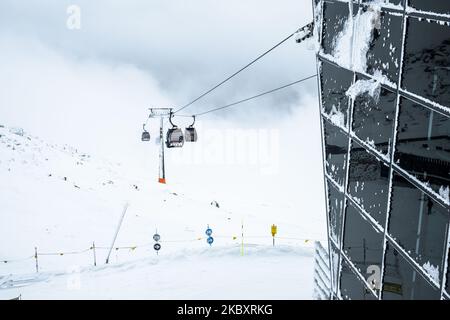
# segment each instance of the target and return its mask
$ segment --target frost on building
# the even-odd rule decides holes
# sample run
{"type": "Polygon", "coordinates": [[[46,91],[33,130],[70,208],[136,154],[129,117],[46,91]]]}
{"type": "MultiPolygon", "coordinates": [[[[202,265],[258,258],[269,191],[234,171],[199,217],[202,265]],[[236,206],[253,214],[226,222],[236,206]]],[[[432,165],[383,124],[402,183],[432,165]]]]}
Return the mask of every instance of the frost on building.
{"type": "Polygon", "coordinates": [[[313,0],[320,97],[322,138],[327,205],[328,235],[331,288],[333,299],[450,299],[449,238],[450,127],[450,1],[436,0],[356,0],[352,1],[313,0]]]}

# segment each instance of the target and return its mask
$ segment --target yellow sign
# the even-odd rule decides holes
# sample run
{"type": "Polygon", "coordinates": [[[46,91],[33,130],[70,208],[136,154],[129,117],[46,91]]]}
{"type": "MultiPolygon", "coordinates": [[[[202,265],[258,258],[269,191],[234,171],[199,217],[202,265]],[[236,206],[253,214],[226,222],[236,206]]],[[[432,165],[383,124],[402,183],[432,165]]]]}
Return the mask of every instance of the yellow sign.
{"type": "Polygon", "coordinates": [[[402,290],[402,285],[400,284],[385,282],[383,285],[383,290],[387,292],[391,292],[397,294],[402,295],[403,291],[402,290]]]}
{"type": "Polygon", "coordinates": [[[273,224],[271,227],[271,231],[272,237],[276,237],[275,236],[277,233],[277,226],[273,224]]]}

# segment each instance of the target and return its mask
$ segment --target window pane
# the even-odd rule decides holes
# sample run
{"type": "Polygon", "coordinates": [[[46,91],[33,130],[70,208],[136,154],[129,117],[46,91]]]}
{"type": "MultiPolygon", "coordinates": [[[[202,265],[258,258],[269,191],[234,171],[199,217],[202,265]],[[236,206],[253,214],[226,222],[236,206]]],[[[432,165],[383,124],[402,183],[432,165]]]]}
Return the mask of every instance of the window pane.
{"type": "Polygon", "coordinates": [[[379,99],[374,98],[367,94],[357,96],[354,103],[353,125],[352,125],[354,133],[362,140],[372,145],[383,154],[388,155],[392,139],[393,121],[395,117],[396,94],[384,89],[381,89],[379,99]]]}
{"type": "Polygon", "coordinates": [[[344,199],[343,194],[336,189],[332,184],[327,181],[328,189],[329,216],[330,222],[330,232],[333,240],[340,244],[341,232],[342,220],[342,216],[344,204],[344,199]]]}
{"type": "Polygon", "coordinates": [[[338,67],[326,62],[321,62],[321,80],[323,112],[330,116],[331,120],[337,125],[341,127],[347,127],[348,105],[349,101],[345,93],[351,85],[353,78],[353,76],[351,72],[345,69],[338,67]]]}
{"type": "Polygon", "coordinates": [[[333,54],[333,50],[336,42],[336,38],[343,29],[346,21],[349,16],[349,10],[348,3],[338,2],[334,3],[324,2],[323,5],[323,24],[322,41],[322,45],[324,53],[329,54],[333,54]]]}
{"type": "Polygon", "coordinates": [[[409,0],[409,6],[410,6],[418,10],[437,13],[446,14],[450,14],[450,1],[446,0],[409,0]]]}
{"type": "Polygon", "coordinates": [[[407,90],[445,106],[450,107],[450,27],[445,23],[439,23],[435,21],[423,19],[408,18],[404,62],[404,70],[403,74],[402,87],[407,90]]]}
{"type": "Polygon", "coordinates": [[[373,38],[367,56],[368,73],[373,75],[376,71],[380,71],[395,85],[397,85],[398,79],[398,75],[400,64],[401,45],[402,37],[402,16],[393,15],[384,11],[380,15],[380,21],[379,28],[375,27],[373,31],[373,38]]]}
{"type": "Polygon", "coordinates": [[[350,267],[343,259],[342,264],[342,269],[340,283],[340,289],[342,298],[348,300],[375,300],[377,299],[365,286],[357,277],[350,268],[350,267]]]}
{"type": "Polygon", "coordinates": [[[448,209],[445,209],[396,173],[394,172],[391,210],[389,224],[389,233],[397,242],[402,247],[437,281],[442,278],[442,267],[446,228],[449,220],[449,214],[448,209]]]}
{"type": "MultiPolygon", "coordinates": [[[[343,249],[347,256],[353,263],[360,273],[365,276],[366,280],[371,281],[369,278],[373,272],[373,268],[378,268],[379,274],[380,276],[383,254],[383,234],[374,229],[369,223],[352,205],[348,205],[346,211],[343,249]]],[[[378,278],[376,283],[380,284],[381,279],[378,278]]]]}
{"type": "Polygon", "coordinates": [[[389,168],[374,156],[368,153],[365,149],[355,142],[352,142],[352,146],[350,156],[350,164],[349,173],[348,192],[357,203],[368,213],[384,228],[387,208],[388,190],[389,168]]]}
{"type": "Polygon", "coordinates": [[[445,194],[445,190],[450,184],[450,120],[445,116],[412,102],[407,99],[401,100],[396,147],[395,161],[401,167],[420,180],[429,184],[432,189],[438,193],[445,194]]]}
{"type": "Polygon", "coordinates": [[[331,124],[327,121],[323,119],[324,127],[325,150],[326,154],[326,171],[339,185],[343,186],[344,181],[348,146],[348,140],[347,136],[342,133],[339,129],[331,124]]]}
{"type": "Polygon", "coordinates": [[[401,255],[388,243],[387,245],[383,283],[383,293],[382,298],[388,300],[427,300],[440,299],[440,291],[432,286],[418,273],[413,269],[411,265],[407,263],[401,255]]]}

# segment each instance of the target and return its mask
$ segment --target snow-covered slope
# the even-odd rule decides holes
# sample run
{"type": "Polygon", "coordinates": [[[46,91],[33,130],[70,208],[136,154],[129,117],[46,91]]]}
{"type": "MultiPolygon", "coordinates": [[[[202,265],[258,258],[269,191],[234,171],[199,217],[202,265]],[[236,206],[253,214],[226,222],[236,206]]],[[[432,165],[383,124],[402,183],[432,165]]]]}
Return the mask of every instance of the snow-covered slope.
{"type": "Polygon", "coordinates": [[[307,299],[311,297],[313,276],[312,243],[320,232],[314,226],[310,229],[306,216],[299,216],[296,208],[289,206],[223,201],[219,198],[207,198],[205,190],[186,190],[176,185],[162,185],[128,174],[129,170],[122,165],[86,154],[72,147],[50,144],[21,130],[0,126],[0,263],[0,299],[7,299],[19,294],[24,298],[244,298],[286,298],[307,299]],[[103,265],[125,202],[130,204],[108,265],[103,265]],[[154,250],[152,236],[157,229],[161,237],[162,249],[157,256],[154,250]],[[276,246],[272,248],[271,223],[277,223],[279,230],[276,246]],[[211,247],[207,244],[204,234],[208,224],[213,230],[214,243],[211,247]],[[34,247],[38,250],[39,275],[35,273],[34,247]],[[97,267],[93,267],[94,255],[92,243],[95,242],[97,267]],[[244,253],[241,252],[242,226],[244,234],[244,253]],[[220,208],[210,204],[216,200],[220,208]]]}
{"type": "Polygon", "coordinates": [[[75,267],[63,273],[45,273],[16,276],[5,276],[1,281],[7,290],[0,290],[1,298],[13,297],[21,295],[23,299],[173,299],[310,299],[312,290],[312,271],[313,266],[310,250],[288,246],[273,248],[269,246],[248,246],[244,257],[239,256],[239,247],[233,246],[199,249],[182,249],[177,253],[146,258],[123,263],[116,263],[106,266],[79,268],[75,267]]]}

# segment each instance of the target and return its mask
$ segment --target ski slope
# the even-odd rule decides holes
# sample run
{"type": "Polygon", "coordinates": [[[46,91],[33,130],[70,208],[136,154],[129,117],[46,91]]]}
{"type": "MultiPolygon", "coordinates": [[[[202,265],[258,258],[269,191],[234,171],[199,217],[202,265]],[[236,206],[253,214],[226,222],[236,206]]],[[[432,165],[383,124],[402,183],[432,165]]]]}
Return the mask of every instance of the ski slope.
{"type": "Polygon", "coordinates": [[[9,299],[19,295],[24,299],[306,299],[312,298],[313,269],[312,242],[322,238],[324,221],[298,209],[295,205],[262,199],[259,204],[242,198],[230,198],[218,196],[206,187],[187,188],[185,184],[161,185],[130,173],[123,165],[90,155],[67,145],[55,145],[15,128],[0,127],[0,262],[0,299],[9,299]],[[129,206],[127,211],[108,265],[105,260],[123,208],[127,202],[129,206]],[[157,256],[153,248],[152,236],[157,230],[161,237],[161,250],[157,256]],[[206,242],[205,231],[208,225],[212,228],[215,241],[210,247],[206,242]],[[279,233],[273,248],[270,227],[274,223],[278,225],[279,233]],[[36,273],[34,254],[35,246],[38,252],[39,273],[36,273]],[[96,247],[96,268],[94,262],[93,241],[96,247]],[[212,205],[215,200],[220,207],[212,205]]]}
{"type": "Polygon", "coordinates": [[[312,262],[310,249],[285,246],[276,249],[269,246],[256,245],[247,247],[243,257],[239,256],[239,246],[227,246],[188,250],[182,249],[177,253],[94,267],[75,268],[66,272],[48,272],[18,276],[7,276],[0,280],[3,284],[0,291],[3,299],[21,295],[23,299],[293,299],[310,299],[312,290],[312,262]]]}

